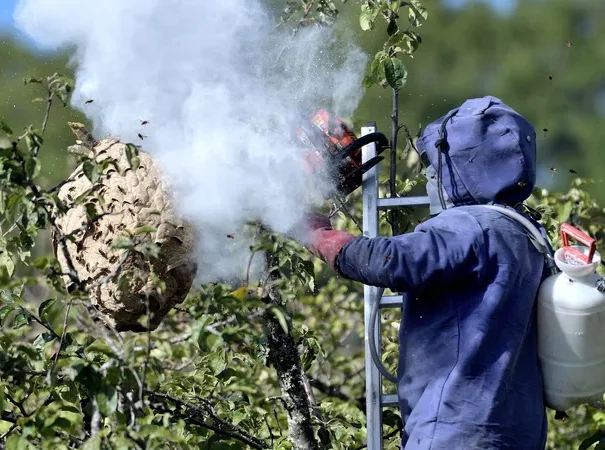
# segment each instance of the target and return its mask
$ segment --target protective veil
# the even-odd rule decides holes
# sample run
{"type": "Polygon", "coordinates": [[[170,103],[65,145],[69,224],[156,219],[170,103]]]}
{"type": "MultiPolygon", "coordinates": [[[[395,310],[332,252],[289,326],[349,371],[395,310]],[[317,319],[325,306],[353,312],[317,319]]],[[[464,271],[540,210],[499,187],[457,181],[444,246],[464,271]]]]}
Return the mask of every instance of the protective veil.
{"type": "Polygon", "coordinates": [[[337,268],[344,277],[403,293],[405,298],[400,333],[400,356],[398,378],[398,394],[404,423],[403,446],[406,450],[497,449],[544,449],[546,437],[546,417],[542,391],[542,379],[537,353],[535,297],[544,274],[544,258],[530,242],[520,225],[500,212],[474,205],[499,203],[513,206],[527,199],[535,185],[536,167],[535,130],[523,117],[494,96],[469,100],[426,128],[418,142],[419,151],[429,166],[428,193],[431,199],[431,214],[439,214],[416,227],[414,232],[391,238],[359,237],[345,244],[337,259],[337,268]],[[445,196],[439,196],[439,177],[445,196]]]}

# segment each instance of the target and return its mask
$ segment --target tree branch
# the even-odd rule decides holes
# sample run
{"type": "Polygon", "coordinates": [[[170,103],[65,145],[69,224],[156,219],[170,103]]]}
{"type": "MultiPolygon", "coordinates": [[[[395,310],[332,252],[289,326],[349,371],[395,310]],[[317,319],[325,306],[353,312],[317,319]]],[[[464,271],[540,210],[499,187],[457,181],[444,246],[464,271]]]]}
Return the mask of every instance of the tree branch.
{"type": "MultiPolygon", "coordinates": [[[[396,186],[397,172],[397,157],[398,135],[400,129],[399,124],[399,89],[393,89],[392,98],[392,113],[391,117],[392,121],[392,130],[390,156],[390,174],[389,178],[390,196],[392,198],[398,197],[396,186]]],[[[391,210],[389,223],[390,222],[392,230],[392,234],[396,235],[400,234],[399,221],[402,213],[398,210],[391,210]]]]}
{"type": "MultiPolygon", "coordinates": [[[[268,360],[277,372],[282,394],[282,398],[288,414],[289,436],[295,450],[317,450],[321,448],[315,437],[311,416],[313,405],[307,393],[305,386],[305,378],[299,353],[293,337],[289,330],[285,331],[269,307],[264,315],[265,327],[269,350],[268,360]]],[[[273,285],[280,275],[274,271],[270,271],[267,276],[267,295],[262,300],[266,303],[280,307],[282,303],[281,297],[273,285]]],[[[266,257],[268,269],[276,265],[276,257],[268,252],[266,257]]]]}
{"type": "Polygon", "coordinates": [[[366,412],[366,405],[365,398],[360,398],[356,399],[346,394],[339,389],[333,386],[327,384],[318,379],[311,378],[310,381],[311,386],[318,390],[320,392],[330,397],[338,398],[338,399],[354,404],[365,414],[366,412]]]}
{"type": "Polygon", "coordinates": [[[50,116],[54,94],[51,89],[48,89],[48,96],[46,102],[47,103],[46,108],[45,114],[42,125],[41,130],[41,135],[43,136],[47,127],[47,126],[50,116]]]}
{"type": "Polygon", "coordinates": [[[163,412],[171,412],[191,424],[198,425],[213,431],[218,435],[237,440],[245,443],[251,447],[260,450],[269,448],[265,442],[251,435],[241,428],[228,422],[217,415],[209,404],[198,406],[170,395],[148,390],[144,392],[149,396],[150,400],[154,399],[160,402],[160,405],[150,405],[153,409],[163,412]],[[185,411],[170,411],[166,402],[170,402],[180,409],[185,409],[185,411]],[[210,416],[217,424],[217,426],[211,424],[203,420],[204,415],[210,416]],[[232,431],[224,429],[229,427],[232,431]]]}

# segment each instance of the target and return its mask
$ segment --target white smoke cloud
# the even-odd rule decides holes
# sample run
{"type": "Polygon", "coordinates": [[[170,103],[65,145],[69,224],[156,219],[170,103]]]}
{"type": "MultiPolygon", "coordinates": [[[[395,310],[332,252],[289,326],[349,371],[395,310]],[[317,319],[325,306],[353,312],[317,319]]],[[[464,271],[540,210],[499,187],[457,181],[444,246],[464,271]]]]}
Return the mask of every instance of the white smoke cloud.
{"type": "Polygon", "coordinates": [[[199,282],[238,277],[247,264],[250,242],[245,238],[230,240],[225,235],[237,231],[249,218],[256,218],[278,232],[289,230],[308,209],[320,202],[302,168],[299,149],[291,138],[301,113],[307,117],[322,106],[343,117],[353,114],[362,94],[361,81],[367,58],[361,51],[343,38],[339,41],[331,29],[303,29],[294,39],[285,32],[276,32],[273,19],[260,0],[111,0],[93,1],[71,0],[20,0],[15,13],[15,24],[44,48],[72,48],[76,79],[72,103],[92,120],[95,137],[111,136],[139,144],[138,132],[146,136],[143,146],[160,164],[176,194],[181,213],[195,222],[201,233],[199,245],[199,282]],[[150,121],[143,127],[140,120],[150,121]]]}

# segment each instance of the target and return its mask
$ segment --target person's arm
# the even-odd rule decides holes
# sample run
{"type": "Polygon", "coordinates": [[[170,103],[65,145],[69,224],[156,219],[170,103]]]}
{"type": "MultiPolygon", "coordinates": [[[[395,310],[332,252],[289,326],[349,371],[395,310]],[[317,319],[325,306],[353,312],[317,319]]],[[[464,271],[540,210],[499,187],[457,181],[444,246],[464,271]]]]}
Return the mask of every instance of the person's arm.
{"type": "Polygon", "coordinates": [[[346,278],[369,285],[388,288],[395,291],[420,291],[429,285],[442,283],[451,284],[474,273],[478,274],[486,263],[485,245],[483,230],[473,217],[464,213],[450,213],[445,216],[438,216],[418,231],[390,238],[378,237],[373,238],[359,237],[343,231],[333,230],[327,217],[317,214],[312,214],[306,222],[307,232],[304,245],[316,256],[323,260],[335,271],[346,278]]]}
{"type": "Polygon", "coordinates": [[[452,284],[473,275],[478,276],[487,259],[483,230],[471,215],[461,213],[453,213],[431,219],[430,224],[420,230],[391,238],[377,237],[373,238],[359,237],[346,243],[339,253],[335,263],[336,270],[345,277],[369,285],[387,288],[400,292],[419,292],[430,286],[436,286],[441,283],[452,284]]]}
{"type": "MultiPolygon", "coordinates": [[[[304,237],[299,239],[301,242],[309,251],[322,260],[335,271],[338,272],[335,264],[337,256],[346,244],[356,239],[356,236],[350,233],[338,230],[334,230],[331,226],[329,218],[323,215],[315,213],[308,216],[304,225],[305,229],[302,234],[304,237]]],[[[294,238],[301,237],[300,234],[294,238]]]]}

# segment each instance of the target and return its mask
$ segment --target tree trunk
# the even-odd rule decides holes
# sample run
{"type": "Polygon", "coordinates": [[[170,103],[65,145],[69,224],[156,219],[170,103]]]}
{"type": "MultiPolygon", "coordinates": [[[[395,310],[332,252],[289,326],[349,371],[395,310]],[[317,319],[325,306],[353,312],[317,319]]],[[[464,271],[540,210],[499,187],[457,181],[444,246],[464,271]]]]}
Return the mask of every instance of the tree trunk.
{"type": "MultiPolygon", "coordinates": [[[[276,371],[278,375],[284,404],[288,417],[289,438],[293,445],[295,450],[318,450],[322,448],[315,437],[311,414],[314,407],[311,395],[307,392],[306,379],[296,344],[292,335],[290,318],[287,316],[288,330],[286,332],[276,317],[269,309],[265,315],[265,325],[269,351],[269,361],[276,371]]],[[[275,272],[269,274],[266,292],[265,302],[281,307],[283,303],[279,292],[272,286],[279,275],[275,272]]],[[[267,268],[274,267],[273,255],[267,254],[267,268]]],[[[329,439],[326,433],[320,433],[322,440],[329,439]]]]}

